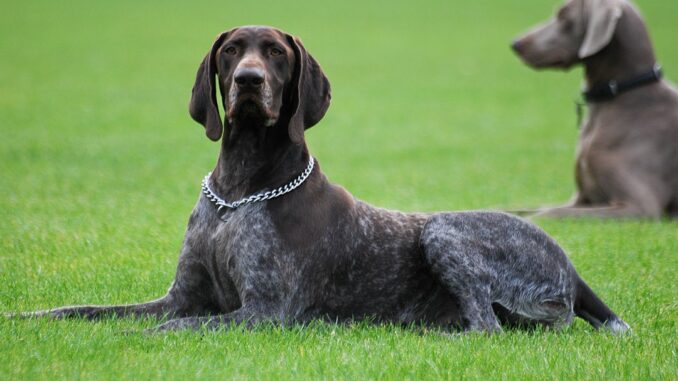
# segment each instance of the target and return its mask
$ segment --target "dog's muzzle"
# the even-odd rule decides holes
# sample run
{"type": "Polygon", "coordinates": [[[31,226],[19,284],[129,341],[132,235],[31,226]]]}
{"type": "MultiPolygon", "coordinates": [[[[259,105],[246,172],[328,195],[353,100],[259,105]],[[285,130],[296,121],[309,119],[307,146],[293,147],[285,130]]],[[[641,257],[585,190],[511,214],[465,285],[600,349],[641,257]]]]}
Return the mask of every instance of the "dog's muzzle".
{"type": "Polygon", "coordinates": [[[267,84],[264,71],[255,67],[244,67],[236,69],[233,77],[233,81],[229,90],[229,102],[230,106],[229,115],[229,119],[245,118],[254,119],[264,119],[265,125],[273,125],[277,120],[277,116],[271,111],[272,101],[272,92],[269,85],[267,84]]]}

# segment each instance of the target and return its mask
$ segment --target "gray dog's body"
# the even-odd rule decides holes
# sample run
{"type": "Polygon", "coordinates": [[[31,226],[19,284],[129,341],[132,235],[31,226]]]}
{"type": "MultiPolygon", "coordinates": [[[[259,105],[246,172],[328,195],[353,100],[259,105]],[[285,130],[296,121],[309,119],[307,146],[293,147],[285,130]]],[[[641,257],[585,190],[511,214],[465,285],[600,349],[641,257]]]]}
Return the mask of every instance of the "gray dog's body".
{"type": "MultiPolygon", "coordinates": [[[[108,314],[167,316],[173,318],[156,329],[163,330],[206,327],[215,328],[232,323],[252,324],[264,321],[286,324],[321,319],[337,321],[368,318],[384,322],[413,323],[491,332],[500,330],[500,323],[560,325],[570,323],[575,313],[597,327],[604,326],[618,333],[629,327],[602,303],[579,277],[561,248],[540,229],[520,219],[501,213],[480,212],[425,214],[408,214],[376,208],[354,198],[346,190],[329,182],[317,165],[303,184],[287,195],[221,212],[209,198],[202,194],[190,218],[174,282],[165,298],[137,305],[65,307],[26,315],[59,317],[82,316],[94,318],[108,314]]],[[[304,131],[319,121],[329,105],[329,84],[319,67],[297,39],[272,28],[244,27],[221,34],[199,69],[191,105],[191,115],[205,126],[207,135],[217,141],[223,134],[221,154],[209,185],[220,196],[232,201],[264,189],[273,189],[296,177],[309,162],[309,152],[303,139],[304,131]],[[227,118],[222,125],[216,110],[215,76],[222,91],[227,118]]]]}
{"type": "MultiPolygon", "coordinates": [[[[665,216],[678,218],[678,91],[666,81],[660,80],[644,84],[605,100],[592,99],[588,100],[589,116],[582,126],[577,150],[576,169],[577,192],[570,204],[561,207],[542,209],[541,214],[558,217],[577,216],[659,218],[665,216]]],[[[513,47],[526,63],[536,68],[560,67],[567,68],[579,63],[584,65],[587,85],[589,89],[610,83],[629,81],[651,71],[657,63],[645,24],[636,9],[626,0],[570,0],[560,10],[557,17],[517,40],[513,47]]]]}

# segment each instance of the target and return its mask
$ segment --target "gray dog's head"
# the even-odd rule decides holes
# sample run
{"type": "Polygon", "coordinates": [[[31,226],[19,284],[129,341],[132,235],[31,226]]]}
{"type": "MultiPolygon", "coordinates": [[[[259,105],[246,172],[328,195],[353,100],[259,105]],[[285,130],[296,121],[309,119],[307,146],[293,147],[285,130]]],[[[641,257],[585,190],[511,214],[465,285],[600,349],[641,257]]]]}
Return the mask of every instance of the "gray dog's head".
{"type": "Polygon", "coordinates": [[[611,41],[620,18],[626,4],[625,0],[568,0],[558,11],[555,17],[543,24],[538,26],[514,41],[512,47],[525,63],[535,68],[545,68],[550,67],[567,69],[583,60],[596,54],[606,47],[611,41]]]}
{"type": "Polygon", "coordinates": [[[220,140],[225,125],[227,132],[234,126],[245,128],[250,127],[287,128],[290,140],[295,143],[303,142],[304,130],[311,127],[321,120],[329,106],[330,98],[330,87],[329,82],[315,59],[307,52],[299,39],[274,28],[261,26],[249,26],[236,28],[220,34],[198,68],[189,108],[191,116],[205,127],[207,136],[212,140],[220,140]],[[216,95],[216,82],[217,78],[225,114],[223,124],[220,118],[216,95]]]}

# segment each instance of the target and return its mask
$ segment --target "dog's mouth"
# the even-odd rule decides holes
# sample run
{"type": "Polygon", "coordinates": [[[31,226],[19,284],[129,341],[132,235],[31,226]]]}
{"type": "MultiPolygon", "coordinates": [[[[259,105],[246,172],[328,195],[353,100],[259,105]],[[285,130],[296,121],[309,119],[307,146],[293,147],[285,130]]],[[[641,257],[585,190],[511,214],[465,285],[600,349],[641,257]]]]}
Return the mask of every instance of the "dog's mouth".
{"type": "Polygon", "coordinates": [[[541,56],[532,54],[528,53],[517,54],[523,62],[534,69],[561,69],[561,70],[570,68],[575,62],[569,59],[565,58],[565,54],[557,54],[545,56],[541,56]]]}
{"type": "Polygon", "coordinates": [[[270,107],[271,101],[265,96],[257,92],[241,92],[236,90],[231,92],[230,97],[228,116],[230,122],[237,121],[261,124],[268,126],[274,125],[278,118],[277,113],[273,112],[270,107]]]}
{"type": "Polygon", "coordinates": [[[574,64],[571,60],[559,59],[558,60],[547,62],[539,62],[532,66],[536,69],[548,69],[567,70],[571,68],[574,64]]]}

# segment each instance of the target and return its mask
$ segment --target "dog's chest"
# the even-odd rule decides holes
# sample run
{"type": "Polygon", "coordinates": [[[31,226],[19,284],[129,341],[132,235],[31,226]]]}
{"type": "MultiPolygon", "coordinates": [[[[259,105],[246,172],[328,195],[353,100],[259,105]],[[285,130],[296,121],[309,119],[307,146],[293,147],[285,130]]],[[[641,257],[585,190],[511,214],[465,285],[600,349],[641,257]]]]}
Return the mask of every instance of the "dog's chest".
{"type": "Polygon", "coordinates": [[[577,148],[576,173],[577,184],[580,191],[590,202],[607,202],[607,193],[604,188],[604,184],[599,177],[601,163],[598,160],[601,154],[606,154],[609,149],[606,145],[607,138],[604,135],[604,126],[600,122],[600,117],[596,116],[595,111],[593,111],[591,117],[583,127],[577,148]]]}
{"type": "Polygon", "coordinates": [[[263,202],[244,206],[228,213],[226,221],[219,223],[212,236],[213,258],[213,272],[223,277],[222,281],[229,281],[233,283],[241,297],[247,297],[248,293],[265,293],[269,296],[278,295],[287,288],[286,284],[294,278],[295,269],[299,267],[294,263],[294,256],[287,251],[263,202]]]}
{"type": "Polygon", "coordinates": [[[226,213],[224,221],[220,223],[215,232],[214,237],[216,250],[221,257],[233,261],[238,258],[243,258],[245,262],[258,257],[260,253],[265,253],[273,251],[280,248],[280,244],[273,223],[262,204],[247,205],[226,213]]]}
{"type": "Polygon", "coordinates": [[[582,139],[580,140],[577,154],[576,171],[576,180],[581,192],[585,194],[590,198],[591,194],[598,193],[598,185],[593,171],[591,159],[591,145],[590,138],[587,139],[586,136],[582,136],[582,139]]]}

